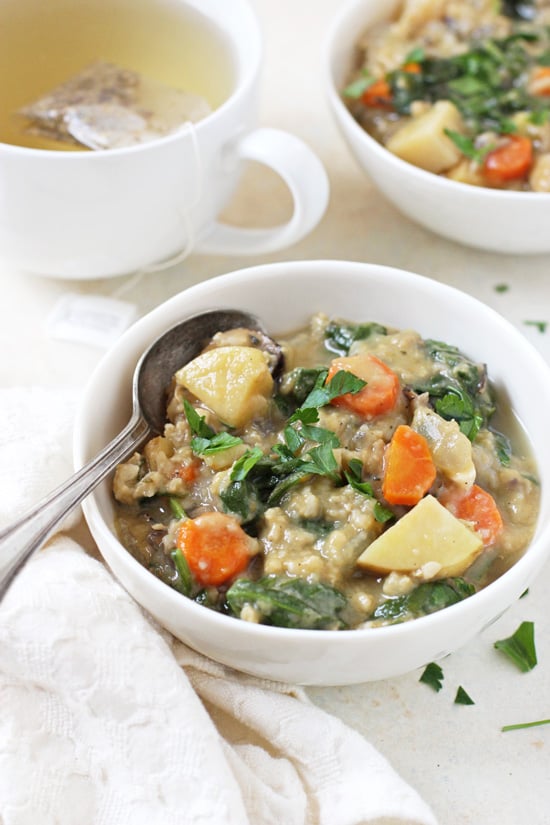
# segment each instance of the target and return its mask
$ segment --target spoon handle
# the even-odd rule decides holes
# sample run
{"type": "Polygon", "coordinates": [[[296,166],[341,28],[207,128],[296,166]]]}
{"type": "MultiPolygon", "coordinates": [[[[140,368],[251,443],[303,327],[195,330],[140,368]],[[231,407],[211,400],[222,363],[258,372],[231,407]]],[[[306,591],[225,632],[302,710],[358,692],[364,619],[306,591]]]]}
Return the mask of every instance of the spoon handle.
{"type": "Polygon", "coordinates": [[[126,427],[96,456],[65,482],[6,529],[0,532],[0,601],[6,593],[13,579],[32,554],[36,550],[47,540],[68,515],[109,473],[119,462],[133,451],[151,430],[142,415],[134,414],[126,427]]]}

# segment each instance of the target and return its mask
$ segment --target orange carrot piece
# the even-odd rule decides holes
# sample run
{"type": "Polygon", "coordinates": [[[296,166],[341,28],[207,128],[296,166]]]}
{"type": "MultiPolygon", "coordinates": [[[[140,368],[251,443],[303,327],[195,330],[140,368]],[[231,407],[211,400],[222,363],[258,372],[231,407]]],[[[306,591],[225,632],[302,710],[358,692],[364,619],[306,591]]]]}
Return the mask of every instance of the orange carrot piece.
{"type": "Polygon", "coordinates": [[[422,69],[419,63],[415,62],[407,62],[402,67],[402,71],[417,74],[421,73],[422,69]]]}
{"type": "Polygon", "coordinates": [[[533,162],[533,146],[531,140],[525,136],[515,135],[506,135],[507,142],[487,154],[483,163],[483,172],[488,181],[497,184],[503,183],[524,177],[529,171],[533,162]]]}
{"type": "Polygon", "coordinates": [[[194,459],[193,459],[188,462],[184,463],[176,470],[175,475],[185,482],[187,484],[192,484],[196,479],[199,472],[200,462],[194,459]]]}
{"type": "Polygon", "coordinates": [[[532,81],[535,88],[531,89],[531,93],[541,97],[546,97],[550,95],[550,66],[538,66],[533,72],[532,77],[532,81]]]}
{"type": "Polygon", "coordinates": [[[424,437],[407,425],[399,425],[395,431],[386,452],[382,490],[384,497],[390,504],[401,505],[414,505],[419,502],[431,487],[436,477],[436,470],[427,441],[424,437]]]}
{"type": "Polygon", "coordinates": [[[361,99],[365,106],[373,108],[392,109],[392,92],[389,83],[384,79],[379,79],[370,85],[364,92],[361,99]]]}
{"type": "Polygon", "coordinates": [[[193,519],[186,519],[179,527],[177,535],[177,546],[182,552],[194,577],[199,584],[217,586],[224,583],[246,568],[251,557],[249,538],[234,517],[219,512],[207,512],[193,519]]]}
{"type": "Polygon", "coordinates": [[[337,358],[332,361],[329,367],[327,382],[339,371],[344,370],[367,382],[365,387],[355,393],[348,393],[333,399],[331,403],[337,406],[344,407],[367,419],[373,418],[390,411],[395,407],[398,397],[400,386],[398,377],[388,366],[375,356],[370,354],[357,355],[337,358]]]}
{"type": "Polygon", "coordinates": [[[503,520],[495,501],[491,494],[474,484],[467,494],[456,497],[452,495],[442,498],[442,502],[458,519],[473,523],[474,529],[479,535],[485,546],[489,545],[495,542],[503,528],[503,520]]]}

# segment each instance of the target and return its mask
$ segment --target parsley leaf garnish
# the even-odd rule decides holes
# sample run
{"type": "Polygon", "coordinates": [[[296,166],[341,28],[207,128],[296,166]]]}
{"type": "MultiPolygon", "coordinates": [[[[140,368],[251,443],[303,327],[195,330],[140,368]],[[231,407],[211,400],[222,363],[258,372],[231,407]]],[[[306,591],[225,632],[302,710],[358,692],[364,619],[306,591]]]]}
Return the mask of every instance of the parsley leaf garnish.
{"type": "Polygon", "coordinates": [[[463,155],[477,163],[482,163],[486,155],[495,148],[493,144],[488,144],[479,148],[475,147],[475,142],[472,138],[450,129],[446,128],[443,132],[448,136],[463,155]]]}
{"type": "Polygon", "coordinates": [[[327,370],[322,370],[319,375],[315,385],[301,406],[289,417],[289,424],[299,420],[305,423],[313,423],[318,420],[317,409],[326,405],[336,398],[349,393],[358,393],[367,383],[346,370],[340,370],[326,383],[327,370]],[[316,413],[314,418],[312,414],[312,409],[316,413]]]}
{"type": "Polygon", "coordinates": [[[437,692],[441,690],[444,677],[443,670],[437,663],[432,662],[428,664],[420,677],[419,681],[425,683],[437,692]]]}
{"type": "Polygon", "coordinates": [[[191,441],[191,448],[196,455],[211,455],[231,448],[243,443],[241,438],[232,435],[224,431],[222,431],[209,438],[194,437],[191,441]]]}
{"type": "Polygon", "coordinates": [[[224,431],[218,433],[206,423],[205,418],[199,415],[190,403],[185,398],[183,404],[186,417],[192,432],[195,434],[191,441],[191,448],[196,455],[211,455],[229,449],[242,443],[242,439],[232,435],[224,431]]]}
{"type": "Polygon", "coordinates": [[[534,623],[531,621],[523,621],[512,636],[494,643],[494,647],[502,652],[509,657],[516,666],[523,672],[527,672],[533,669],[537,664],[537,657],[534,636],[534,623]]]}
{"type": "Polygon", "coordinates": [[[476,704],[462,686],[459,686],[454,700],[455,704],[467,705],[471,705],[476,704]]]}
{"type": "Polygon", "coordinates": [[[538,329],[541,334],[545,333],[548,326],[548,321],[525,320],[523,323],[528,326],[532,326],[538,329]]]}
{"type": "Polygon", "coordinates": [[[365,71],[362,77],[355,80],[345,87],[343,91],[344,96],[353,99],[359,99],[370,86],[374,83],[375,79],[372,75],[365,71]]]}

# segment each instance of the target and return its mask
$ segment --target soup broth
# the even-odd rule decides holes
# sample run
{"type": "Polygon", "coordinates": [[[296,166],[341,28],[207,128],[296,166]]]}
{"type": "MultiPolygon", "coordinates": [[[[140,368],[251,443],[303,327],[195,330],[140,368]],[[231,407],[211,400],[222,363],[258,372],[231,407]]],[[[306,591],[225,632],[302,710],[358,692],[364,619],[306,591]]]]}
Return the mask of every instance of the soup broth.
{"type": "Polygon", "coordinates": [[[106,61],[177,89],[203,96],[213,110],[222,104],[232,91],[235,69],[231,47],[224,35],[203,15],[175,0],[11,0],[0,0],[0,31],[3,39],[0,54],[0,142],[32,148],[70,150],[70,144],[28,133],[28,123],[16,112],[98,61],[106,61]]]}

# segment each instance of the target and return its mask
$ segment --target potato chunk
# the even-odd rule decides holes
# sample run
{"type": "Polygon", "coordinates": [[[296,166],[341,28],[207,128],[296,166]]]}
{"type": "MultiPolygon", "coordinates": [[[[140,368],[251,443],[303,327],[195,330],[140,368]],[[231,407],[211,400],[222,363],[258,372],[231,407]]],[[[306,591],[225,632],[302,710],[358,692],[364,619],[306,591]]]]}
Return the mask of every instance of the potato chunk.
{"type": "Polygon", "coordinates": [[[386,144],[387,149],[402,159],[430,172],[437,173],[443,172],[454,166],[462,156],[460,151],[453,142],[445,133],[445,128],[461,133],[464,127],[461,116],[457,108],[450,101],[438,101],[426,112],[411,120],[395,132],[386,144]]]}
{"type": "Polygon", "coordinates": [[[466,570],[479,554],[483,546],[480,537],[454,516],[432,496],[428,495],[391,527],[372,542],[357,560],[357,564],[371,572],[385,574],[395,571],[403,573],[415,571],[430,563],[440,564],[438,577],[460,575],[466,570]]]}
{"type": "Polygon", "coordinates": [[[176,372],[176,382],[186,388],[217,415],[220,420],[231,427],[241,427],[266,411],[267,399],[273,390],[273,380],[267,364],[266,356],[260,349],[244,346],[225,346],[206,351],[176,372]]]}

